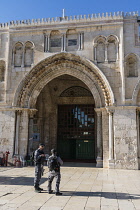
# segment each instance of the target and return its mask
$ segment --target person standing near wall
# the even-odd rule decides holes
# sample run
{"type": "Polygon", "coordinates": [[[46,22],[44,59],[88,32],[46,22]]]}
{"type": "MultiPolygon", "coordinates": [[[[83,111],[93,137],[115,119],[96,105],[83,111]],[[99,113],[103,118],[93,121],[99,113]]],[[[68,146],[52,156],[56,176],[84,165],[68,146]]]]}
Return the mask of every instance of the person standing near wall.
{"type": "Polygon", "coordinates": [[[35,152],[34,154],[35,170],[35,174],[34,183],[34,187],[36,192],[40,193],[43,189],[39,187],[40,181],[42,174],[43,170],[43,166],[45,159],[45,155],[43,150],[44,150],[45,145],[42,143],[41,144],[40,142],[39,147],[35,152]]]}

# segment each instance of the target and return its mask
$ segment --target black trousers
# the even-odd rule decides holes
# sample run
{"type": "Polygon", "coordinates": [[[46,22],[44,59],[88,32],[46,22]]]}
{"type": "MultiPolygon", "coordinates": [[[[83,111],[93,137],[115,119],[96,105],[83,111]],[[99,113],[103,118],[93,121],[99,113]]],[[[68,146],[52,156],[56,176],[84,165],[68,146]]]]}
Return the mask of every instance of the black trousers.
{"type": "Polygon", "coordinates": [[[40,180],[42,175],[42,168],[41,164],[37,164],[35,167],[35,174],[34,183],[34,187],[37,188],[39,187],[40,180]]]}
{"type": "Polygon", "coordinates": [[[60,172],[54,172],[56,173],[50,172],[49,171],[48,182],[48,191],[50,192],[52,189],[52,184],[54,177],[56,180],[55,192],[59,192],[59,188],[61,177],[61,176],[60,172]]]}

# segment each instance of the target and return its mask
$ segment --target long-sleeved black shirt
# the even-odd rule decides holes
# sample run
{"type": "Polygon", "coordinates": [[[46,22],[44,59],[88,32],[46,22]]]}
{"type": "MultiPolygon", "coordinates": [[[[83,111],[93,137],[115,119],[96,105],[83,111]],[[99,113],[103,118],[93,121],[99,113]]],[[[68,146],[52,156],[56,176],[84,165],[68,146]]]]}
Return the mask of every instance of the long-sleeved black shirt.
{"type": "Polygon", "coordinates": [[[34,156],[34,160],[35,164],[43,164],[45,159],[45,157],[40,156],[45,153],[44,152],[44,151],[39,149],[39,148],[35,151],[34,156]]]}

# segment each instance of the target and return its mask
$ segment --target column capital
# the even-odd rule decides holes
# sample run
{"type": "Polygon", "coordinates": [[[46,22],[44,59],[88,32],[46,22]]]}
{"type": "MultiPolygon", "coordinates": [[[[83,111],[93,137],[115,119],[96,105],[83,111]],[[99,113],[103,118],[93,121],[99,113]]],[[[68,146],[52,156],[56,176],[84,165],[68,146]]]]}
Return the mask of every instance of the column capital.
{"type": "Polygon", "coordinates": [[[44,35],[49,36],[50,36],[51,30],[44,30],[43,33],[44,35]]]}
{"type": "Polygon", "coordinates": [[[115,107],[111,106],[110,107],[106,107],[107,113],[112,115],[114,113],[115,109],[115,107]]]}
{"type": "Polygon", "coordinates": [[[25,108],[15,107],[14,109],[17,113],[21,114],[25,112],[26,113],[31,116],[32,116],[39,110],[35,109],[31,109],[25,108]]]}
{"type": "Polygon", "coordinates": [[[96,43],[94,43],[94,48],[96,48],[98,44],[96,43]]]}
{"type": "Polygon", "coordinates": [[[98,116],[101,116],[102,112],[102,109],[98,108],[94,108],[95,111],[98,116]]]}
{"type": "Polygon", "coordinates": [[[33,117],[36,113],[38,110],[36,109],[30,109],[29,108],[28,113],[31,119],[32,117],[33,119],[33,117]]]}

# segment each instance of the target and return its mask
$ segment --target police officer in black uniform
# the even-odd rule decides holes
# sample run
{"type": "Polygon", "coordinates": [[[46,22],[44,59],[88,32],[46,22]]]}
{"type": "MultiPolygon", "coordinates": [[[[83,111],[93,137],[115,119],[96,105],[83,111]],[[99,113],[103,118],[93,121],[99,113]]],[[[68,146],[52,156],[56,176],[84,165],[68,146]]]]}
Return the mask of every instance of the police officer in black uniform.
{"type": "Polygon", "coordinates": [[[34,187],[36,192],[40,193],[43,189],[39,187],[40,180],[42,175],[43,165],[44,164],[45,156],[44,151],[43,151],[45,146],[42,142],[41,144],[40,142],[39,147],[35,152],[34,154],[35,170],[35,174],[34,183],[34,187]]]}
{"type": "Polygon", "coordinates": [[[58,156],[60,155],[57,155],[57,152],[54,148],[53,150],[52,148],[51,153],[53,155],[49,156],[47,163],[49,169],[48,180],[48,192],[50,195],[53,191],[52,190],[52,182],[55,177],[56,181],[55,194],[57,197],[58,195],[62,195],[63,194],[59,191],[60,179],[61,181],[60,167],[63,163],[62,159],[58,156]],[[53,159],[57,159],[56,160],[58,164],[57,167],[58,165],[58,170],[56,171],[52,169],[51,168],[50,166],[53,159]]]}

